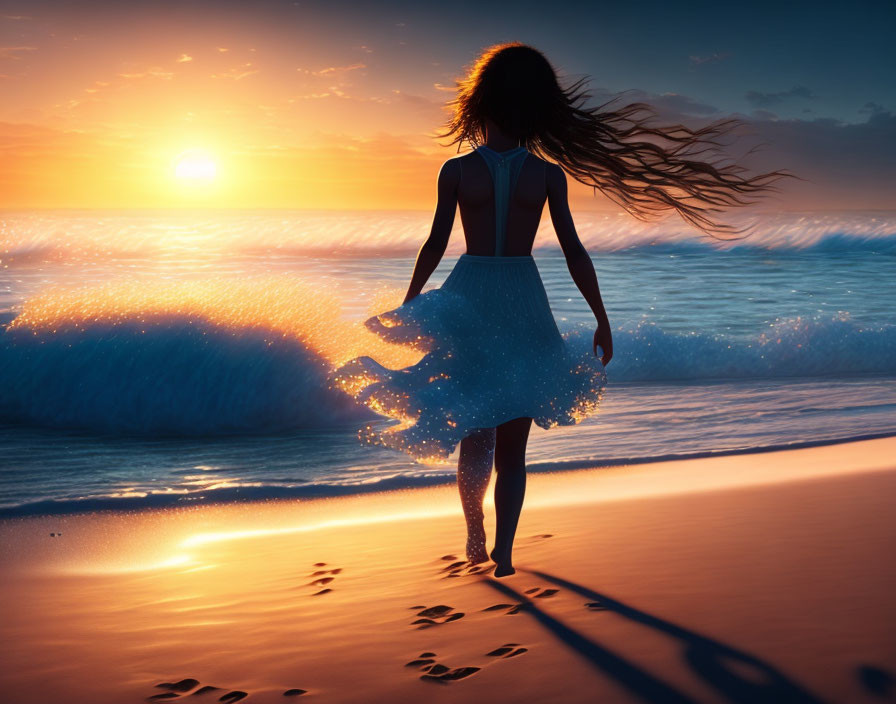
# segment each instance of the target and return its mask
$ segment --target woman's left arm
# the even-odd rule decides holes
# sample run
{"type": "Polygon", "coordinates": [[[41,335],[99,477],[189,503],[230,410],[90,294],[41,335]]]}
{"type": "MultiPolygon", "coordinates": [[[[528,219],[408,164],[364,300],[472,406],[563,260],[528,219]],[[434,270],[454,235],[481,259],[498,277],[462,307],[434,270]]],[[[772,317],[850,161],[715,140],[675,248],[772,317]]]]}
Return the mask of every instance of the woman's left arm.
{"type": "Polygon", "coordinates": [[[446,250],[455,217],[457,205],[457,190],[460,179],[460,169],[459,158],[451,158],[442,165],[438,178],[438,199],[430,233],[418,253],[412,277],[403,304],[419,295],[429,278],[438,265],[446,250]]]}

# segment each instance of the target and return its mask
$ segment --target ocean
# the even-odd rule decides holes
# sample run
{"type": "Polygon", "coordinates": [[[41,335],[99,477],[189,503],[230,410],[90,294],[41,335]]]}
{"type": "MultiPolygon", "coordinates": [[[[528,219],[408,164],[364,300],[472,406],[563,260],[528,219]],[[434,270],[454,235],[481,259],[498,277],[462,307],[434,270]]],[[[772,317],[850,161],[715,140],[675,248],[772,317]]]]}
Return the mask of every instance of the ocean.
{"type": "MultiPolygon", "coordinates": [[[[376,418],[327,385],[326,371],[353,355],[372,349],[399,364],[404,355],[377,346],[360,324],[366,316],[399,303],[411,273],[415,251],[429,230],[429,212],[230,211],[9,211],[0,216],[0,517],[46,513],[193,505],[204,502],[339,495],[452,481],[452,464],[417,464],[402,454],[360,444],[356,429],[376,418]]],[[[583,212],[575,217],[579,231],[593,258],[614,332],[615,351],[600,412],[579,426],[531,431],[529,471],[550,471],[826,443],[896,434],[896,212],[757,213],[751,237],[721,243],[668,220],[648,226],[617,214],[583,212]]],[[[560,329],[590,336],[590,312],[573,285],[546,215],[533,251],[560,329]]],[[[463,246],[458,222],[448,252],[430,284],[442,282],[463,246]]]]}

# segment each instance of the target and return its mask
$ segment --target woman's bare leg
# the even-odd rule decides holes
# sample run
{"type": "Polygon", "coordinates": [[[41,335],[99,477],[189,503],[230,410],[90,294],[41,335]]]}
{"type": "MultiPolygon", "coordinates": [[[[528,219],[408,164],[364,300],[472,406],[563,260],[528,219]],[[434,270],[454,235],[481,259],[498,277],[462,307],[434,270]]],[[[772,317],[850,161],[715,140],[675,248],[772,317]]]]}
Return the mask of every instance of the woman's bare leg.
{"type": "Polygon", "coordinates": [[[496,512],[496,536],[495,545],[490,555],[496,564],[494,575],[500,577],[515,573],[512,563],[512,546],[525,494],[526,480],[525,457],[527,442],[532,420],[531,418],[518,418],[498,426],[496,430],[495,459],[495,467],[497,475],[494,492],[496,512]]]}
{"type": "Polygon", "coordinates": [[[461,440],[457,476],[460,495],[467,526],[466,556],[470,563],[476,564],[487,561],[489,557],[486,547],[486,539],[484,526],[483,501],[490,480],[494,456],[496,429],[481,429],[461,440]]]}

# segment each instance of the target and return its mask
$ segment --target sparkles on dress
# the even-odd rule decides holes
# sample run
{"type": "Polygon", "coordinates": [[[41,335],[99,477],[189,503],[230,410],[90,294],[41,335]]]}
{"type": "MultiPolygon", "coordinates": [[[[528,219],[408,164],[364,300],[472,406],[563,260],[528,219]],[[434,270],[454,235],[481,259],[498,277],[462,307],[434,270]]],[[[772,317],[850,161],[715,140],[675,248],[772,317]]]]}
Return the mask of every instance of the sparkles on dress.
{"type": "Polygon", "coordinates": [[[442,287],[424,292],[396,309],[371,317],[364,325],[386,341],[416,348],[426,354],[413,366],[392,371],[369,357],[357,357],[333,372],[331,382],[380,415],[401,421],[385,428],[366,427],[360,434],[363,440],[406,452],[420,461],[446,459],[461,439],[480,428],[492,428],[519,417],[531,417],[541,428],[575,424],[596,411],[606,379],[603,366],[585,336],[561,336],[551,312],[545,290],[532,256],[502,256],[506,232],[507,212],[519,173],[529,153],[523,146],[500,153],[481,145],[475,150],[486,162],[494,183],[496,222],[496,256],[461,255],[442,287]]]}

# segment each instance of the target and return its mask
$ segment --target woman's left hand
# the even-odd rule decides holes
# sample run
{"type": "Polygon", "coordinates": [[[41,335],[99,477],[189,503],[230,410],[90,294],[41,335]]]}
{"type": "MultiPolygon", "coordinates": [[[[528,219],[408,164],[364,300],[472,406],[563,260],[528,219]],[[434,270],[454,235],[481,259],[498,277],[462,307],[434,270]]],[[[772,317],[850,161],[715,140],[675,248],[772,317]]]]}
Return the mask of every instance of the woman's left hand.
{"type": "Polygon", "coordinates": [[[604,323],[599,325],[594,335],[593,344],[593,350],[595,355],[597,355],[597,347],[599,346],[603,353],[601,361],[604,366],[607,366],[613,356],[613,345],[612,336],[609,323],[604,323]]]}

